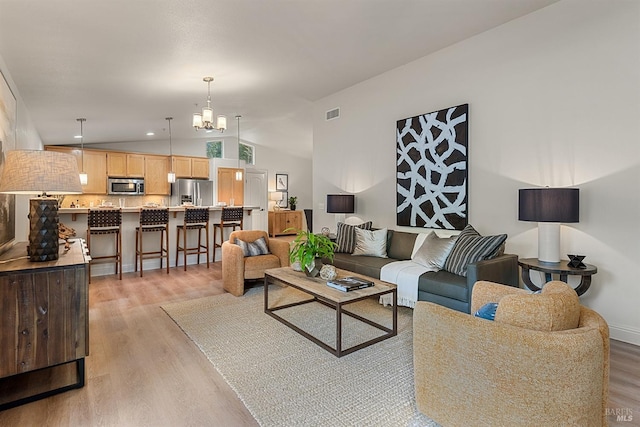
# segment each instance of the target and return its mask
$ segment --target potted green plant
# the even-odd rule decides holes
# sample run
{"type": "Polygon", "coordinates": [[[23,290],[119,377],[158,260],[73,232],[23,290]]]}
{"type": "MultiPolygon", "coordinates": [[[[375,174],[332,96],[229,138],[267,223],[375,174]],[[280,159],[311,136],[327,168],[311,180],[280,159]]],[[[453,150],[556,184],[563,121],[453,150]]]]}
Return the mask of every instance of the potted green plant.
{"type": "Polygon", "coordinates": [[[297,196],[290,196],[288,200],[290,207],[291,210],[296,210],[297,200],[297,196]]]}
{"type": "Polygon", "coordinates": [[[325,258],[332,262],[337,244],[331,241],[328,237],[303,230],[298,230],[296,237],[293,242],[293,246],[290,251],[290,263],[299,262],[302,269],[308,276],[314,277],[318,275],[322,264],[322,259],[325,258]]]}

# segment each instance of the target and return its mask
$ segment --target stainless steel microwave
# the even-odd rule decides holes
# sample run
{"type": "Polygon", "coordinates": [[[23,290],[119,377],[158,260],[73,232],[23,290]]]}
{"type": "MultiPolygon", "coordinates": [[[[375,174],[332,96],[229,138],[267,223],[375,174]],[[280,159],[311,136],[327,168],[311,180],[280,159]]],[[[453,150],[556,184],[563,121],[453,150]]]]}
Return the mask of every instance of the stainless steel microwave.
{"type": "Polygon", "coordinates": [[[144,179],[140,178],[108,178],[108,194],[115,195],[144,195],[144,179]]]}

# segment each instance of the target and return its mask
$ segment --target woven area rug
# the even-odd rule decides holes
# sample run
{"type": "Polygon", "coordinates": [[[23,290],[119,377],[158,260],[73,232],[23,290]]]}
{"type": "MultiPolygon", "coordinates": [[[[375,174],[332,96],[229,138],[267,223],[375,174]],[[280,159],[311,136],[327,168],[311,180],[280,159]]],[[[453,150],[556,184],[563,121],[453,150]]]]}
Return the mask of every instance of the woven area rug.
{"type": "MultiPolygon", "coordinates": [[[[418,412],[415,404],[412,355],[412,314],[410,309],[399,306],[398,335],[340,358],[336,357],[263,312],[263,287],[250,289],[242,298],[228,294],[165,305],[163,309],[203,352],[234,390],[261,426],[438,426],[434,422],[418,412]]],[[[315,302],[279,311],[281,316],[335,347],[335,311],[315,302]]],[[[376,329],[343,315],[343,349],[381,333],[376,329]]],[[[391,309],[380,305],[373,299],[350,305],[348,309],[391,327],[391,309]]],[[[305,295],[295,290],[272,285],[270,289],[270,305],[304,299],[305,295]]]]}

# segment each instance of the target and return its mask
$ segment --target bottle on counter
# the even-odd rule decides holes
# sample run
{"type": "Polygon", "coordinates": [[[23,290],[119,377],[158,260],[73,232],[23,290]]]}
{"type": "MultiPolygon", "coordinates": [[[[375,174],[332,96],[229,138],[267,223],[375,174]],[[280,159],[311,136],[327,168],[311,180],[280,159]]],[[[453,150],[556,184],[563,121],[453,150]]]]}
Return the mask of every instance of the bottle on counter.
{"type": "Polygon", "coordinates": [[[75,206],[74,202],[71,202],[70,207],[71,208],[75,208],[75,206]]]}

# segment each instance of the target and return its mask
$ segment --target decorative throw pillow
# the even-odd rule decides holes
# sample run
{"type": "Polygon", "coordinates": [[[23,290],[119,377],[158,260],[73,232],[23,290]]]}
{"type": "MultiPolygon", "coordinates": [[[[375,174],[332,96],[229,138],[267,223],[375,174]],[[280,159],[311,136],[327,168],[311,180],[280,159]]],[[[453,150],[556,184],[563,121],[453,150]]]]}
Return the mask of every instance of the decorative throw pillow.
{"type": "Polygon", "coordinates": [[[359,225],[350,225],[340,222],[337,225],[337,233],[336,242],[338,246],[335,252],[340,253],[353,253],[355,246],[355,228],[358,228],[367,230],[371,230],[372,225],[372,221],[369,221],[359,225]]]}
{"type": "Polygon", "coordinates": [[[493,321],[495,320],[496,311],[498,307],[498,303],[491,302],[484,305],[478,309],[474,316],[493,321]]]}
{"type": "Polygon", "coordinates": [[[395,230],[391,235],[388,251],[387,250],[388,257],[400,260],[407,260],[411,259],[412,252],[417,238],[417,233],[412,233],[399,231],[395,230]]]}
{"type": "Polygon", "coordinates": [[[411,261],[429,268],[433,268],[438,270],[442,269],[447,258],[455,243],[457,236],[453,236],[448,238],[441,238],[434,232],[430,232],[426,237],[423,243],[413,257],[411,261]]]}
{"type": "Polygon", "coordinates": [[[236,244],[242,248],[245,257],[249,257],[253,256],[269,254],[269,249],[264,237],[261,237],[253,242],[246,242],[236,238],[236,244]]]}
{"type": "Polygon", "coordinates": [[[539,294],[515,294],[507,295],[501,298],[495,316],[495,321],[504,323],[528,329],[544,331],[557,331],[573,329],[579,327],[581,308],[579,298],[575,290],[560,280],[546,283],[539,294]]]}
{"type": "Polygon", "coordinates": [[[507,235],[505,234],[490,236],[481,236],[471,225],[467,225],[463,231],[457,237],[455,244],[444,265],[444,270],[451,272],[451,273],[466,277],[467,268],[468,264],[474,263],[483,260],[492,259],[499,253],[501,245],[505,242],[507,235]]]}
{"type": "Polygon", "coordinates": [[[387,244],[387,229],[385,228],[378,230],[368,230],[357,228],[355,228],[355,247],[352,255],[372,256],[374,257],[387,258],[387,252],[386,248],[387,244]]]}

